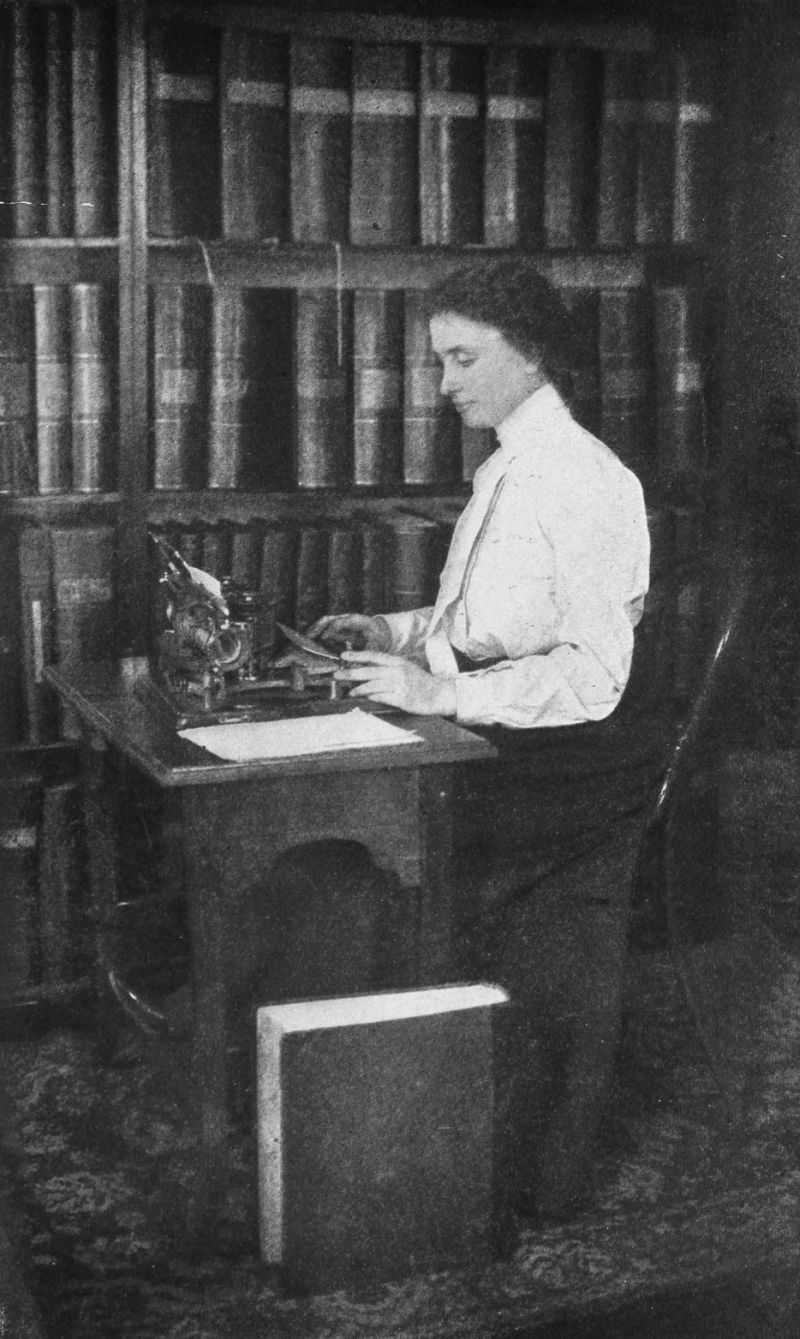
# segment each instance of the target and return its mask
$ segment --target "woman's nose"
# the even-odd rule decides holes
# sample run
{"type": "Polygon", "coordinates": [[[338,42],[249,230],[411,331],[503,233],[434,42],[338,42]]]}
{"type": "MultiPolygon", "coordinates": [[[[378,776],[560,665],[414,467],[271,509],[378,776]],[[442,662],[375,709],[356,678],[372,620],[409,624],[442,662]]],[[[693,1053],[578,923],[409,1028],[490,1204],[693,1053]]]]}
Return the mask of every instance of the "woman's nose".
{"type": "Polygon", "coordinates": [[[440,390],[443,395],[451,395],[456,386],[457,381],[456,370],[451,366],[443,366],[440,386],[440,390]]]}

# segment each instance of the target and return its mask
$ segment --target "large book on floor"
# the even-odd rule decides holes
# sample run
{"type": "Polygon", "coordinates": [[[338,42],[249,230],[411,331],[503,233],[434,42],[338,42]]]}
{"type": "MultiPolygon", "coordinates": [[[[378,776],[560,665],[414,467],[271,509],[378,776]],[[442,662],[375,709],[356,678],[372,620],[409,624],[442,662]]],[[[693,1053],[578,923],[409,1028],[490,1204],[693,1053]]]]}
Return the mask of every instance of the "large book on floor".
{"type": "Polygon", "coordinates": [[[601,104],[601,69],[599,53],[573,48],[556,48],[551,53],[548,77],[546,119],[545,191],[544,212],[546,245],[551,248],[573,248],[590,244],[594,236],[596,196],[596,171],[601,104]]]}
{"type": "Polygon", "coordinates": [[[460,478],[460,423],[456,411],[441,393],[441,370],[431,346],[428,317],[424,293],[407,291],[405,297],[404,401],[404,458],[403,471],[405,483],[416,485],[452,484],[460,478]]]}
{"type": "Polygon", "coordinates": [[[287,124],[288,47],[285,37],[260,30],[231,27],[222,30],[221,166],[222,228],[225,237],[250,239],[265,238],[284,239],[287,235],[289,202],[287,124]]]}
{"type": "Polygon", "coordinates": [[[37,484],[36,444],[34,430],[34,335],[31,290],[27,285],[0,288],[0,301],[3,311],[3,319],[0,323],[0,494],[20,494],[36,492],[37,484]]]}
{"type": "MultiPolygon", "coordinates": [[[[83,663],[106,659],[113,654],[116,628],[115,577],[115,529],[109,525],[54,527],[51,532],[54,611],[54,636],[55,658],[60,667],[69,668],[83,663]]],[[[73,713],[67,709],[62,713],[61,730],[65,738],[79,737],[80,731],[73,713]]]]}
{"type": "Polygon", "coordinates": [[[356,43],[353,54],[352,155],[351,164],[350,240],[355,245],[411,244],[418,240],[419,224],[418,191],[418,115],[419,73],[417,52],[411,44],[378,44],[356,43]]]}
{"type": "Polygon", "coordinates": [[[353,296],[353,481],[357,486],[387,488],[401,484],[403,477],[403,404],[404,308],[403,293],[399,290],[357,290],[353,296]]]}
{"type": "Polygon", "coordinates": [[[46,94],[45,113],[46,135],[46,194],[47,234],[52,237],[71,235],[73,228],[72,87],[71,73],[72,61],[72,25],[70,11],[64,7],[45,10],[46,34],[46,94]]]}
{"type": "Polygon", "coordinates": [[[604,52],[603,71],[602,116],[599,151],[598,180],[597,242],[601,247],[628,248],[634,244],[636,228],[636,196],[640,131],[642,58],[638,52],[604,52]]]}
{"type": "Polygon", "coordinates": [[[498,986],[470,984],[263,1006],[257,1012],[257,1101],[259,1198],[262,1258],[281,1268],[290,1290],[311,1293],[489,1262],[495,1250],[500,1209],[496,1172],[498,1154],[493,1060],[495,1019],[507,996],[498,986]]]}
{"type": "Polygon", "coordinates": [[[346,241],[348,234],[350,176],[351,55],[349,44],[341,40],[315,38],[295,33],[291,39],[290,100],[291,234],[293,241],[346,241]]]}
{"type": "Polygon", "coordinates": [[[204,482],[205,418],[208,390],[209,301],[207,293],[198,286],[169,284],[153,287],[151,303],[151,337],[153,380],[153,486],[157,489],[201,488],[204,482]]]}
{"type": "Polygon", "coordinates": [[[482,160],[483,140],[483,99],[484,85],[483,54],[480,48],[467,45],[452,46],[437,43],[422,48],[420,80],[420,237],[424,245],[455,245],[480,242],[482,238],[483,184],[482,160]]]}
{"type": "Polygon", "coordinates": [[[601,438],[639,478],[649,499],[653,494],[657,476],[656,457],[653,441],[653,364],[652,316],[648,294],[642,287],[599,290],[599,343],[601,394],[601,438]]]}
{"type": "Polygon", "coordinates": [[[15,5],[11,10],[8,38],[10,46],[10,150],[9,195],[12,236],[31,237],[45,235],[47,221],[46,188],[46,124],[44,112],[46,105],[46,32],[44,12],[38,6],[15,5]]]}
{"type": "Polygon", "coordinates": [[[69,286],[62,284],[36,284],[33,288],[35,343],[36,425],[38,493],[45,494],[69,492],[72,483],[71,400],[71,303],[69,286]]]}
{"type": "Polygon", "coordinates": [[[74,225],[76,236],[107,236],[116,230],[117,173],[116,168],[116,77],[114,54],[115,33],[113,7],[79,5],[73,8],[72,99],[74,198],[74,225]]]}
{"type": "Polygon", "coordinates": [[[673,196],[675,171],[675,60],[672,51],[660,49],[645,60],[641,86],[642,96],[636,205],[636,243],[642,245],[670,245],[672,240],[673,218],[673,196]]]}
{"type": "Polygon", "coordinates": [[[116,388],[116,312],[114,292],[109,286],[97,283],[76,283],[71,287],[72,333],[71,362],[71,412],[72,486],[76,492],[89,493],[107,490],[113,486],[116,388]]]}
{"type": "Polygon", "coordinates": [[[541,246],[543,237],[545,139],[544,134],[544,114],[547,72],[547,52],[542,48],[493,46],[487,50],[486,88],[486,121],[484,151],[484,241],[489,246],[541,246]]]}
{"type": "Polygon", "coordinates": [[[306,289],[296,293],[296,345],[297,431],[296,464],[297,483],[302,488],[336,487],[348,484],[352,478],[350,370],[351,365],[352,301],[351,294],[331,289],[306,289]]]}
{"type": "Polygon", "coordinates": [[[216,87],[219,58],[219,36],[215,30],[198,24],[154,23],[149,33],[150,71],[148,130],[148,229],[151,235],[207,237],[220,235],[219,134],[216,87]]]}

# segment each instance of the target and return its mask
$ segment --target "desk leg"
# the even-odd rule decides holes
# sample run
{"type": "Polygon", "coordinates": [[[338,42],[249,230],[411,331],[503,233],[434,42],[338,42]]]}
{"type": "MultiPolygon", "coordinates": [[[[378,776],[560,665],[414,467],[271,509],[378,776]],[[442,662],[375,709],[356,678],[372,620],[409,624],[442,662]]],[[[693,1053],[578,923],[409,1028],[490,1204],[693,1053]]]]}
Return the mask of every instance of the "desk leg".
{"type": "Polygon", "coordinates": [[[102,1062],[108,1062],[113,1052],[116,1035],[117,1007],[109,988],[108,974],[111,964],[108,943],[108,927],[118,900],[119,883],[118,860],[118,829],[115,808],[117,789],[109,780],[109,750],[103,738],[87,732],[84,736],[81,751],[81,777],[88,850],[88,870],[95,939],[94,967],[96,988],[97,1050],[102,1062]]]}
{"type": "Polygon", "coordinates": [[[215,857],[214,834],[216,830],[213,802],[220,794],[215,787],[186,788],[182,793],[185,843],[186,874],[192,948],[193,1026],[193,1116],[198,1139],[198,1167],[194,1199],[190,1209],[189,1231],[200,1240],[210,1234],[214,1203],[224,1183],[226,1140],[228,1131],[227,1056],[227,998],[223,951],[225,928],[223,917],[224,882],[215,857]]]}
{"type": "Polygon", "coordinates": [[[455,959],[455,937],[457,902],[457,891],[454,886],[453,795],[454,787],[452,766],[421,768],[419,776],[419,824],[421,848],[421,889],[417,975],[421,985],[440,984],[453,979],[457,966],[455,959]]]}

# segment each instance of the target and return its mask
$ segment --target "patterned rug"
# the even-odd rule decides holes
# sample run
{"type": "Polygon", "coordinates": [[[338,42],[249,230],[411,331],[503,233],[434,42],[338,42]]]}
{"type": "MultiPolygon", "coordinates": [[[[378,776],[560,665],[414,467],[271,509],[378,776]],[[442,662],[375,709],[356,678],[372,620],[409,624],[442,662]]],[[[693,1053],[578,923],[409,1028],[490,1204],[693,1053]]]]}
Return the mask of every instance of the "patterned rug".
{"type": "Polygon", "coordinates": [[[220,1212],[216,1254],[194,1257],[182,1226],[194,1150],[184,1111],[180,1067],[125,1036],[111,1066],[97,1065],[91,1032],[54,1028],[43,1037],[4,1043],[0,1052],[8,1098],[7,1168],[27,1241],[31,1284],[48,1334],[56,1339],[361,1339],[421,1339],[524,1335],[549,1325],[703,1287],[749,1277],[759,1304],[740,1334],[770,1336],[797,1332],[800,1242],[800,965],[791,936],[798,895],[800,789],[793,755],[774,757],[752,753],[734,760],[724,792],[726,872],[741,908],[729,934],[678,963],[684,982],[664,951],[639,953],[632,959],[626,1032],[597,1175],[594,1206],[569,1222],[541,1228],[520,1220],[510,1254],[478,1271],[417,1277],[368,1292],[291,1299],[259,1261],[255,1247],[254,1148],[244,1132],[231,1147],[231,1176],[220,1212]],[[686,998],[686,984],[706,1026],[698,983],[714,981],[713,1036],[706,1036],[717,1070],[710,1063],[686,998]]]}

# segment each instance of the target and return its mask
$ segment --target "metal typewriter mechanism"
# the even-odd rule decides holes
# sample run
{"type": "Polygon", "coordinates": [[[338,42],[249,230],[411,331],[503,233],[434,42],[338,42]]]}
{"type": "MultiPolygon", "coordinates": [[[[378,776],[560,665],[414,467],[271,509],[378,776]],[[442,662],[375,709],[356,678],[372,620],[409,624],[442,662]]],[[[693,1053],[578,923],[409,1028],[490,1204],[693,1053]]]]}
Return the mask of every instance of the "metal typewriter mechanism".
{"type": "MultiPolygon", "coordinates": [[[[156,553],[161,607],[167,626],[158,634],[150,680],[141,691],[173,719],[176,727],[232,721],[278,719],[289,716],[321,714],[349,708],[332,673],[341,661],[336,651],[278,622],[271,626],[272,611],[264,610],[259,593],[189,565],[179,552],[156,533],[148,532],[156,553]],[[275,627],[286,643],[278,655],[269,655],[264,647],[273,648],[275,627]]],[[[360,700],[360,708],[389,713],[391,708],[360,700]]]]}

